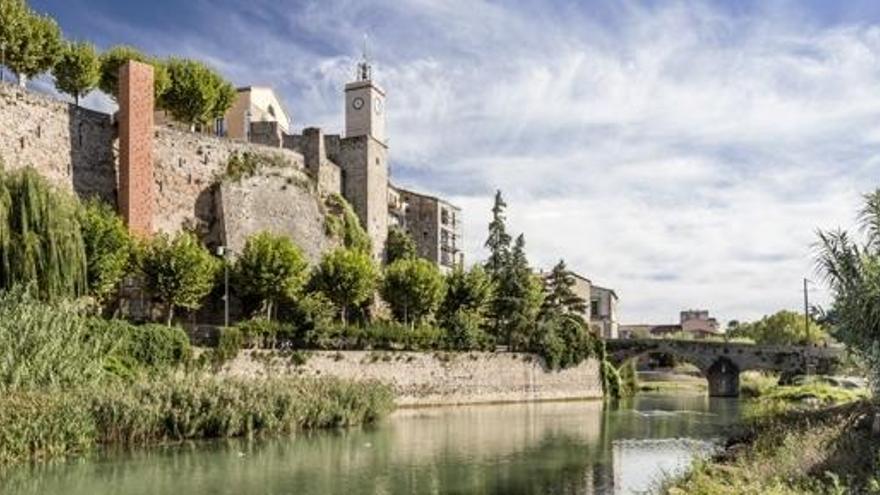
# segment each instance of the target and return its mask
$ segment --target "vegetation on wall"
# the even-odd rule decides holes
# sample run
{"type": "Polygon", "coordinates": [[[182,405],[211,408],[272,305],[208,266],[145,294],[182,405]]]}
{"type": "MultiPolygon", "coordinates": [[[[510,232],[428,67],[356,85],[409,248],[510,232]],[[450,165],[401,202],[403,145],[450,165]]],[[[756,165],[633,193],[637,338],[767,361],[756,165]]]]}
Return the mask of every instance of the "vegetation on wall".
{"type": "Polygon", "coordinates": [[[358,217],[349,203],[339,194],[335,193],[327,196],[325,206],[328,211],[325,217],[325,227],[327,234],[342,240],[343,245],[347,248],[366,252],[370,252],[372,248],[372,243],[366,232],[361,225],[358,217]]]}
{"type": "Polygon", "coordinates": [[[73,97],[77,107],[81,98],[97,87],[101,74],[101,65],[99,57],[93,44],[85,42],[66,42],[59,58],[52,71],[55,79],[55,86],[57,90],[73,97]]]}
{"type": "Polygon", "coordinates": [[[53,188],[33,168],[26,168],[16,172],[4,173],[0,167],[0,289],[11,287],[18,284],[33,284],[44,299],[81,296],[87,288],[87,266],[85,248],[78,218],[78,204],[75,198],[53,188]]]}
{"type": "Polygon", "coordinates": [[[287,166],[287,162],[280,156],[276,154],[269,154],[246,152],[241,153],[233,153],[227,161],[225,171],[222,180],[233,182],[238,182],[243,179],[255,176],[261,171],[273,168],[282,168],[287,166]]]}

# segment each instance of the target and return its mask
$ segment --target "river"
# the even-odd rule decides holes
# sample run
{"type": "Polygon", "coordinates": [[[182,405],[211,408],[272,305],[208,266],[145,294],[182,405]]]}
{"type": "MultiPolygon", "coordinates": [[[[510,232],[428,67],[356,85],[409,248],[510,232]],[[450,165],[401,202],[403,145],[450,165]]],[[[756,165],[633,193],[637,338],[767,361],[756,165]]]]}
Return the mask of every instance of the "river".
{"type": "Polygon", "coordinates": [[[346,430],[311,432],[292,438],[252,441],[241,440],[192,443],[154,448],[128,453],[104,453],[77,460],[13,469],[0,476],[0,492],[6,495],[29,494],[96,495],[111,494],[184,494],[188,495],[261,494],[497,494],[563,493],[568,494],[634,494],[650,489],[666,473],[674,473],[688,465],[695,455],[706,455],[739,418],[739,402],[734,399],[711,399],[701,394],[643,394],[615,408],[600,401],[562,402],[409,409],[399,410],[376,426],[346,430]]]}

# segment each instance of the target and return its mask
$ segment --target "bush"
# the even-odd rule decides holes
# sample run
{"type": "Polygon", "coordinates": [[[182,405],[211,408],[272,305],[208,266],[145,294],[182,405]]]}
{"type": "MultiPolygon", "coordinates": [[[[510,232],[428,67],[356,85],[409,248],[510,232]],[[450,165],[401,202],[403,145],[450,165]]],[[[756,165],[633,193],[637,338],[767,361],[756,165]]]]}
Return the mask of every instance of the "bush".
{"type": "Polygon", "coordinates": [[[451,350],[467,351],[472,350],[490,350],[494,348],[495,344],[494,339],[482,328],[485,318],[477,312],[464,310],[458,310],[444,319],[443,326],[445,333],[445,347],[451,350]]]}
{"type": "Polygon", "coordinates": [[[178,327],[168,327],[163,325],[151,324],[137,326],[121,320],[106,320],[93,317],[89,322],[89,333],[94,336],[116,342],[112,352],[108,357],[109,362],[105,364],[105,369],[112,374],[124,378],[133,378],[144,372],[148,373],[163,372],[189,364],[192,356],[192,351],[188,336],[184,330],[178,327]]]}

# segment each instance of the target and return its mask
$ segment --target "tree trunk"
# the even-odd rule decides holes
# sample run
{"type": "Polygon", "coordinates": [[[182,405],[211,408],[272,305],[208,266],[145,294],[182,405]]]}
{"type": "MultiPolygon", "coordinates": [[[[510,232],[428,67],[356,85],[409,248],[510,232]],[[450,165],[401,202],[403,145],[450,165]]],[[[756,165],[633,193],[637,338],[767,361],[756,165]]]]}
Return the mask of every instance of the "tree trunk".
{"type": "Polygon", "coordinates": [[[19,87],[24,88],[26,87],[27,78],[28,77],[23,74],[19,73],[17,75],[19,87]]]}
{"type": "Polygon", "coordinates": [[[169,328],[172,324],[174,313],[174,305],[170,303],[168,304],[166,324],[169,328]]]}
{"type": "Polygon", "coordinates": [[[345,305],[344,304],[341,308],[341,318],[343,325],[343,326],[347,326],[347,309],[345,305]]]}

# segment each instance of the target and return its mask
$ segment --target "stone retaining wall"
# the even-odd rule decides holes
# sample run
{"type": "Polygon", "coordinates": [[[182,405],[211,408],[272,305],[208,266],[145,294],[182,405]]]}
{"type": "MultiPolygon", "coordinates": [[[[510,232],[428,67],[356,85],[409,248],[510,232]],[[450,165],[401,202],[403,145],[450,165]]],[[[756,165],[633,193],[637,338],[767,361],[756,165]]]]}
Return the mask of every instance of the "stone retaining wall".
{"type": "Polygon", "coordinates": [[[454,353],[438,352],[344,351],[307,351],[294,355],[268,351],[243,351],[238,357],[226,365],[221,373],[230,376],[254,378],[287,374],[305,376],[331,376],[356,380],[378,380],[390,384],[398,395],[398,406],[446,405],[479,403],[587,399],[603,397],[598,362],[591,359],[574,368],[558,371],[547,370],[541,357],[530,354],[500,352],[496,353],[482,352],[454,353]],[[298,361],[305,356],[305,363],[298,361]]]}

